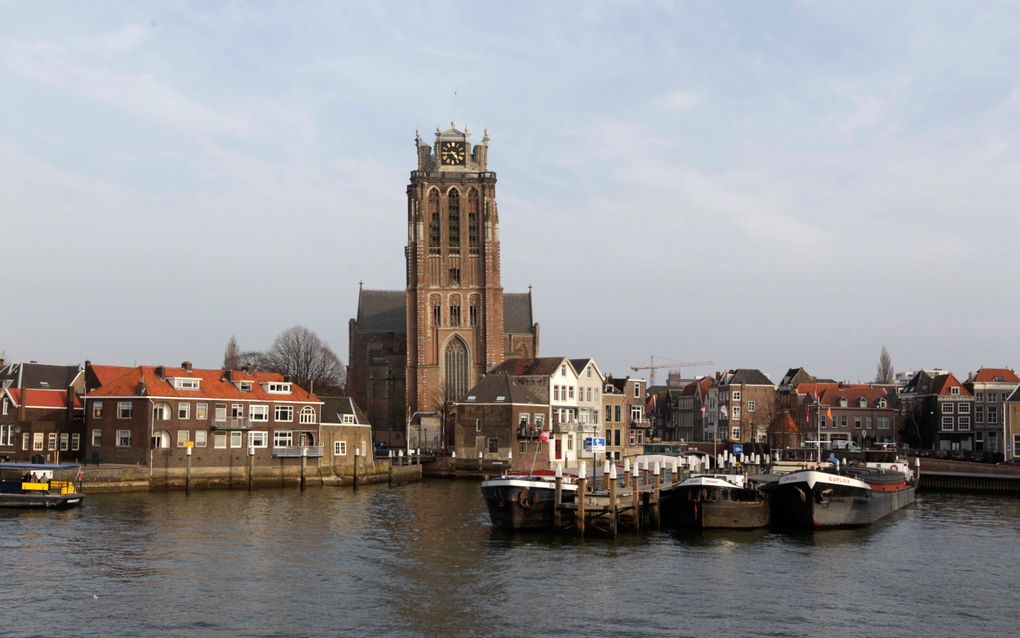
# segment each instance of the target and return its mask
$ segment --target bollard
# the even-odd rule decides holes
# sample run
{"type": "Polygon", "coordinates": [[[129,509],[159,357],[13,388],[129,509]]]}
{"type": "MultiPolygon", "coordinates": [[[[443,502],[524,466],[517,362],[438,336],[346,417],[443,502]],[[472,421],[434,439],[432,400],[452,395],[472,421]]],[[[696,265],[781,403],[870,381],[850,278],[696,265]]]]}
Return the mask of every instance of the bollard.
{"type": "Polygon", "coordinates": [[[303,491],[305,487],[306,479],[306,473],[307,457],[308,447],[302,447],[301,464],[300,472],[299,489],[303,491]]]}
{"type": "Polygon", "coordinates": [[[578,535],[583,537],[585,532],[585,505],[586,497],[585,493],[586,487],[586,467],[584,462],[581,462],[579,467],[577,495],[575,499],[577,504],[577,525],[578,535]]]}
{"type": "Polygon", "coordinates": [[[632,467],[632,474],[631,478],[632,484],[632,500],[633,516],[634,530],[637,531],[640,529],[640,499],[639,488],[640,472],[638,464],[636,462],[632,467]]]}
{"type": "Polygon", "coordinates": [[[610,466],[609,481],[610,519],[610,535],[615,538],[617,534],[618,522],[617,491],[617,476],[615,463],[610,466]]]}
{"type": "Polygon", "coordinates": [[[251,492],[253,488],[253,481],[254,459],[255,450],[253,446],[249,446],[248,449],[249,460],[248,467],[248,491],[251,492]]]}
{"type": "Polygon", "coordinates": [[[186,447],[186,462],[187,460],[186,469],[186,495],[190,495],[190,481],[191,467],[192,453],[193,447],[186,447]]]}
{"type": "Polygon", "coordinates": [[[360,454],[360,448],[355,446],[354,455],[353,485],[353,490],[357,491],[358,487],[358,469],[360,454]]]}
{"type": "Polygon", "coordinates": [[[560,464],[557,462],[555,473],[554,509],[554,529],[558,531],[562,528],[561,517],[562,491],[562,470],[560,464]]]}
{"type": "Polygon", "coordinates": [[[653,484],[651,497],[652,505],[652,511],[653,523],[657,530],[660,526],[660,512],[659,505],[660,489],[660,466],[658,461],[655,461],[653,469],[653,484]]]}

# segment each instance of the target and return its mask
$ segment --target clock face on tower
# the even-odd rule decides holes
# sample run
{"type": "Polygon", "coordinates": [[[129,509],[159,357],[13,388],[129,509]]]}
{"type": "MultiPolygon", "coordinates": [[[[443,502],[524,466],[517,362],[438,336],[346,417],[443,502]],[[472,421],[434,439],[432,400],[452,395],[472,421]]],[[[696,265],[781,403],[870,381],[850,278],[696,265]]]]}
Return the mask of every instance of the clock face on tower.
{"type": "Polygon", "coordinates": [[[466,157],[465,142],[445,141],[440,144],[440,154],[441,164],[448,166],[459,165],[464,166],[466,157]]]}

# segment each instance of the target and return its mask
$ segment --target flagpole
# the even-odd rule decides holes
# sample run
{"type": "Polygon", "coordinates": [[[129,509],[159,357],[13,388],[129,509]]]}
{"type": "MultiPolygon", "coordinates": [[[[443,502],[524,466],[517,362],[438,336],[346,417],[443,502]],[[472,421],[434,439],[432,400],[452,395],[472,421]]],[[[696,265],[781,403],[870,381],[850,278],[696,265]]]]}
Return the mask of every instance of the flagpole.
{"type": "Polygon", "coordinates": [[[820,398],[817,391],[817,386],[815,390],[816,398],[816,402],[817,414],[816,418],[817,434],[816,438],[817,454],[817,462],[820,466],[822,460],[821,455],[821,437],[820,402],[820,398]]]}

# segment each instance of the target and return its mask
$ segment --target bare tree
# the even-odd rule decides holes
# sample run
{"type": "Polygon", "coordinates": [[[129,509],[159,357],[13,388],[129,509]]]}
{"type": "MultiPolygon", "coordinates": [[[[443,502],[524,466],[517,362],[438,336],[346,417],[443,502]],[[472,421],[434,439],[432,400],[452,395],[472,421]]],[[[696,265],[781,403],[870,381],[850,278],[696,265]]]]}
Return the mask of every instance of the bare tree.
{"type": "Polygon", "coordinates": [[[237,343],[236,337],[232,335],[225,349],[223,363],[223,370],[236,370],[240,369],[242,364],[241,359],[241,353],[237,343]]]}
{"type": "Polygon", "coordinates": [[[278,335],[270,348],[258,361],[258,367],[287,375],[297,384],[311,391],[326,392],[338,392],[342,390],[345,380],[345,369],[341,361],[328,345],[310,330],[301,326],[295,326],[278,335]]]}
{"type": "Polygon", "coordinates": [[[894,370],[891,357],[883,344],[877,368],[875,382],[883,384],[891,384],[894,380],[894,370]]]}

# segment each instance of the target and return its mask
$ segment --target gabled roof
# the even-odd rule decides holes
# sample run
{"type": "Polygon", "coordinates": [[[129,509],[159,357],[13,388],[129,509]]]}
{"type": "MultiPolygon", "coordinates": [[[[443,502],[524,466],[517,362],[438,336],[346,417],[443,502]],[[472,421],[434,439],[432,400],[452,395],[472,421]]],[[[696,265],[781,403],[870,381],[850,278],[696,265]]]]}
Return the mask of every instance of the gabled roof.
{"type": "Polygon", "coordinates": [[[867,407],[875,408],[880,400],[885,399],[892,405],[889,391],[885,388],[872,386],[867,384],[849,384],[841,386],[837,385],[826,387],[819,397],[819,403],[824,406],[838,407],[841,398],[847,399],[849,409],[858,407],[861,399],[865,399],[867,407]]]}
{"type": "Polygon", "coordinates": [[[754,385],[763,385],[772,386],[774,385],[768,377],[758,369],[735,369],[729,371],[723,378],[720,385],[737,385],[741,384],[754,385]]]}
{"type": "Polygon", "coordinates": [[[361,289],[359,295],[357,318],[358,328],[363,332],[391,332],[406,333],[406,293],[402,291],[373,290],[361,289]]]}
{"type": "Polygon", "coordinates": [[[99,387],[89,391],[88,398],[149,396],[194,399],[225,399],[275,401],[318,402],[319,398],[292,382],[289,393],[268,392],[262,384],[273,382],[284,382],[283,374],[268,372],[249,372],[191,368],[163,367],[162,376],[158,375],[156,366],[144,366],[128,367],[91,365],[90,368],[100,382],[99,387]],[[198,390],[175,389],[171,378],[200,378],[200,386],[198,390]],[[251,391],[243,391],[227,378],[229,371],[231,378],[253,381],[251,391]]]}
{"type": "Polygon", "coordinates": [[[795,387],[802,383],[807,383],[812,382],[815,380],[813,376],[808,373],[803,367],[798,367],[796,368],[790,368],[783,377],[779,385],[784,386],[789,386],[791,385],[795,387]]]}
{"type": "Polygon", "coordinates": [[[532,334],[534,321],[533,321],[531,293],[505,293],[503,297],[504,333],[509,334],[532,334]]]}
{"type": "Polygon", "coordinates": [[[322,403],[320,423],[324,425],[339,424],[343,424],[343,419],[344,415],[350,415],[354,416],[355,423],[361,425],[369,425],[367,417],[350,397],[320,397],[322,403]]]}
{"type": "Polygon", "coordinates": [[[46,389],[67,389],[80,371],[80,365],[59,365],[43,364],[32,362],[12,362],[0,369],[0,386],[46,389]]]}
{"type": "Polygon", "coordinates": [[[570,359],[571,364],[578,375],[580,376],[584,370],[590,363],[593,367],[600,379],[604,381],[605,376],[593,358],[586,358],[570,359]]]}
{"type": "Polygon", "coordinates": [[[487,374],[472,388],[468,392],[464,400],[457,404],[490,404],[495,403],[541,405],[548,405],[546,398],[539,392],[539,388],[518,384],[508,372],[502,371],[487,374]]]}
{"type": "Polygon", "coordinates": [[[934,377],[932,394],[943,396],[947,396],[951,394],[951,388],[956,387],[960,388],[960,396],[972,396],[972,393],[962,383],[961,384],[951,372],[934,377]]]}
{"type": "Polygon", "coordinates": [[[514,376],[551,376],[559,371],[561,365],[566,362],[574,372],[576,377],[577,372],[569,360],[562,357],[541,357],[537,358],[515,358],[507,359],[490,370],[490,374],[504,372],[514,376]]]}
{"type": "MultiPolygon", "coordinates": [[[[67,407],[67,390],[57,390],[8,387],[5,391],[14,406],[19,407],[24,403],[26,408],[31,409],[35,408],[44,409],[63,409],[67,407]]],[[[74,409],[82,409],[82,404],[78,396],[72,393],[74,409]]]]}
{"type": "Polygon", "coordinates": [[[1006,368],[980,368],[973,376],[971,381],[979,383],[999,382],[1006,383],[1015,383],[1020,384],[1020,378],[1013,370],[1006,368]]]}

